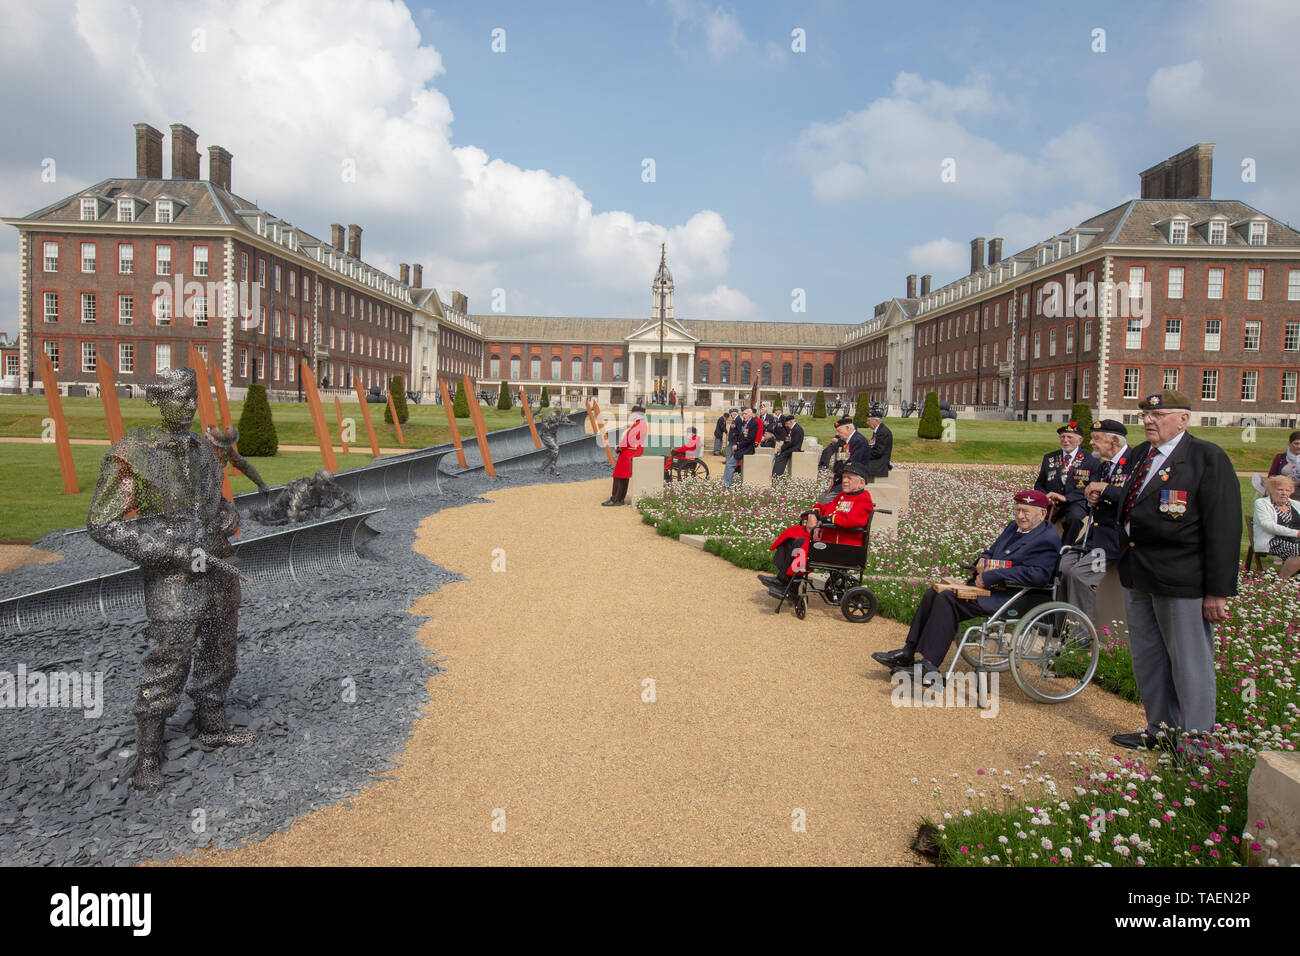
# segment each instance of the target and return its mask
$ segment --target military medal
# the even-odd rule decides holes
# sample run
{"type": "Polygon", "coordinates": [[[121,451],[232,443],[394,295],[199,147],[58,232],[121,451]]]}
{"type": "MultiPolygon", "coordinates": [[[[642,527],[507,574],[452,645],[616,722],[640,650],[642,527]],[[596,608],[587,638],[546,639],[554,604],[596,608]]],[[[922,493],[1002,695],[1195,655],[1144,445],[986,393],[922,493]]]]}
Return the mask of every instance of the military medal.
{"type": "Polygon", "coordinates": [[[1177,518],[1184,515],[1188,509],[1187,500],[1188,492],[1177,490],[1162,490],[1159,509],[1163,513],[1167,513],[1177,518]]]}

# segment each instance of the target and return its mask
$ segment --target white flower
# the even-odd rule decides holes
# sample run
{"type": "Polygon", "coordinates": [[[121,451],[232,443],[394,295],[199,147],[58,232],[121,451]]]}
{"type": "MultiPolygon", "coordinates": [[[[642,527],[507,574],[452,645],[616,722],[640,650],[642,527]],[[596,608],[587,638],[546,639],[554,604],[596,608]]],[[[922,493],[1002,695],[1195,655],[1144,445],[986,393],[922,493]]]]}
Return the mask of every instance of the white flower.
{"type": "Polygon", "coordinates": [[[1017,833],[1017,837],[1022,840],[1027,839],[1027,835],[1024,831],[1020,831],[1017,833]]]}
{"type": "Polygon", "coordinates": [[[1073,851],[1068,847],[1062,847],[1059,852],[1062,858],[1067,860],[1071,859],[1073,855],[1073,851]]]}
{"type": "Polygon", "coordinates": [[[1189,796],[1184,799],[1183,803],[1187,806],[1195,806],[1195,800],[1189,796]]]}
{"type": "Polygon", "coordinates": [[[997,838],[999,843],[1004,845],[1009,842],[1007,835],[1001,835],[997,838]]]}
{"type": "Polygon", "coordinates": [[[972,809],[966,808],[962,810],[962,815],[969,818],[972,814],[972,809]]]}
{"type": "Polygon", "coordinates": [[[1127,818],[1129,815],[1129,810],[1126,808],[1119,808],[1114,812],[1118,815],[1127,818]]]}
{"type": "Polygon", "coordinates": [[[1115,852],[1124,857],[1128,857],[1131,852],[1129,847],[1121,844],[1115,847],[1115,852]]]}
{"type": "Polygon", "coordinates": [[[1051,840],[1044,836],[1041,840],[1041,845],[1043,849],[1049,851],[1053,849],[1053,844],[1051,840]]]}
{"type": "Polygon", "coordinates": [[[1158,791],[1154,791],[1152,795],[1153,800],[1158,801],[1162,801],[1165,796],[1162,792],[1158,791]]]}
{"type": "Polygon", "coordinates": [[[949,820],[952,819],[952,815],[950,812],[946,812],[942,815],[945,820],[949,820]]]}
{"type": "Polygon", "coordinates": [[[1152,828],[1157,829],[1161,827],[1160,821],[1154,818],[1148,820],[1148,825],[1152,828]]]}

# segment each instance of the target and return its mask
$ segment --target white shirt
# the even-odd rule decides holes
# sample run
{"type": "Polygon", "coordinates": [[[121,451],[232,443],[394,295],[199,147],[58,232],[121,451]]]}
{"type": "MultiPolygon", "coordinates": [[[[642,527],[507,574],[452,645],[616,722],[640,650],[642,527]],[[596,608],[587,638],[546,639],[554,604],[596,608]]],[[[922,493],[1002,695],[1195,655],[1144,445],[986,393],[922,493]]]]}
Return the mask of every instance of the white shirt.
{"type": "MultiPolygon", "coordinates": [[[[1170,456],[1187,432],[1183,431],[1167,442],[1157,447],[1155,456],[1152,460],[1149,469],[1143,482],[1137,493],[1139,495],[1144,491],[1147,485],[1156,475],[1162,465],[1170,456]]],[[[1129,523],[1125,523],[1125,533],[1129,534],[1129,523]]]]}
{"type": "Polygon", "coordinates": [[[1111,466],[1107,473],[1108,479],[1113,473],[1119,460],[1125,457],[1130,448],[1125,444],[1107,464],[1111,466]]]}

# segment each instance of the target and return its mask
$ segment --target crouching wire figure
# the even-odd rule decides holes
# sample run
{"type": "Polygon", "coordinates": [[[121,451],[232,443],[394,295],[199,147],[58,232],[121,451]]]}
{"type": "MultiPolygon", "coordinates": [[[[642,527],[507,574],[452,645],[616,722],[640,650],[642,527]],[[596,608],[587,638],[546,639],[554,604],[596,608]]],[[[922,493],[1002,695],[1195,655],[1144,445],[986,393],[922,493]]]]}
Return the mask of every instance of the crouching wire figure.
{"type": "Polygon", "coordinates": [[[297,479],[287,484],[267,507],[254,509],[252,513],[257,520],[267,525],[282,525],[322,519],[344,510],[355,510],[358,506],[356,499],[334,481],[332,473],[325,469],[320,469],[314,476],[297,479]]]}
{"type": "Polygon", "coordinates": [[[549,453],[549,460],[543,463],[538,471],[544,471],[549,467],[551,475],[559,478],[560,474],[557,466],[559,454],[559,445],[557,437],[557,433],[560,428],[575,425],[564,414],[562,410],[557,408],[550,416],[541,420],[537,425],[539,436],[544,446],[549,453]]]}
{"type": "Polygon", "coordinates": [[[232,425],[230,430],[223,432],[213,425],[209,425],[204,431],[204,435],[223,467],[228,464],[234,467],[257,485],[259,490],[264,493],[270,490],[255,468],[239,453],[236,446],[239,438],[238,428],[232,425]]]}

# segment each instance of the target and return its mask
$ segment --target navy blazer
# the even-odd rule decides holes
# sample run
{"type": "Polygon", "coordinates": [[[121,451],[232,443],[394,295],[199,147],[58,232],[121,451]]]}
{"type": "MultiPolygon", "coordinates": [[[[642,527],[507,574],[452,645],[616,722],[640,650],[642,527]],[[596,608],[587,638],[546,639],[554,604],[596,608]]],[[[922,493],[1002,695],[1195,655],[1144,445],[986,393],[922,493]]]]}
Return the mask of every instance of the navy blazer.
{"type": "Polygon", "coordinates": [[[887,477],[891,468],[892,446],[892,433],[882,421],[874,435],[874,445],[869,438],[869,453],[868,470],[871,475],[881,477],[887,477]]]}
{"type": "Polygon", "coordinates": [[[1123,534],[1120,519],[1127,481],[1141,461],[1134,458],[1133,448],[1128,448],[1115,460],[1110,462],[1100,461],[1092,476],[1092,480],[1108,482],[1098,502],[1089,509],[1092,523],[1085,543],[1089,551],[1100,550],[1104,552],[1107,562],[1116,562],[1124,551],[1123,534]]]}
{"type": "Polygon", "coordinates": [[[754,452],[758,431],[758,417],[752,417],[746,422],[737,417],[734,427],[732,443],[737,446],[733,456],[738,460],[754,452]]]}
{"type": "Polygon", "coordinates": [[[977,597],[976,602],[983,611],[990,614],[1005,604],[1010,595],[1006,592],[996,593],[1001,587],[1015,591],[1021,587],[1050,587],[1055,571],[1061,544],[1059,535],[1053,525],[1045,521],[1029,532],[1021,534],[1018,526],[1013,520],[1006,527],[992,545],[982,553],[981,557],[994,560],[1008,560],[1012,562],[1011,567],[994,569],[983,572],[984,587],[995,591],[994,595],[977,597]]]}

